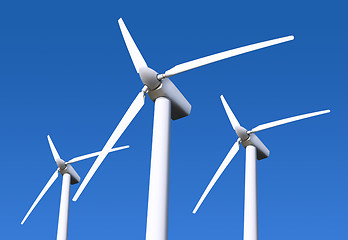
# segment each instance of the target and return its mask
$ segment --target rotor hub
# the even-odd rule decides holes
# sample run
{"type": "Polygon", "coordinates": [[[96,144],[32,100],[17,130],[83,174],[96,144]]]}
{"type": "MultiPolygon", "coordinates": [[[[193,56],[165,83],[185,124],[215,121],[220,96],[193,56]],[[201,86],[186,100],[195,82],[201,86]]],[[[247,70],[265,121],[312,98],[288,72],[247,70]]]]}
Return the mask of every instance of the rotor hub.
{"type": "Polygon", "coordinates": [[[238,136],[242,141],[246,141],[249,137],[249,134],[248,134],[246,129],[245,128],[240,126],[236,126],[235,129],[235,131],[238,136]]]}
{"type": "Polygon", "coordinates": [[[66,167],[65,161],[61,159],[57,159],[55,160],[58,167],[60,171],[64,170],[66,167]]]}
{"type": "Polygon", "coordinates": [[[150,89],[148,90],[153,90],[157,88],[161,83],[157,78],[158,73],[152,69],[147,67],[143,67],[139,69],[139,74],[142,81],[144,85],[145,85],[150,89]]]}

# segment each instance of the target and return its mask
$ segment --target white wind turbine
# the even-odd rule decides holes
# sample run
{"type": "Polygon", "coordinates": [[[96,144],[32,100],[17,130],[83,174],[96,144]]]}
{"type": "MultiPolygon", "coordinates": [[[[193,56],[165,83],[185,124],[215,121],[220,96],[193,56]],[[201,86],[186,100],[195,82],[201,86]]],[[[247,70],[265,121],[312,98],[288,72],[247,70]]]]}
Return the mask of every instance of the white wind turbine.
{"type": "Polygon", "coordinates": [[[101,153],[98,157],[83,181],[72,200],[76,201],[108,153],[113,146],[140,110],[144,104],[145,95],[147,92],[151,100],[155,102],[152,148],[149,187],[146,240],[163,240],[167,239],[169,173],[169,151],[170,129],[170,117],[174,120],[188,116],[191,110],[191,106],[182,94],[168,78],[177,74],[215,62],[234,56],[281,43],[293,40],[294,36],[289,36],[250,45],[212,55],[178,65],[170,69],[163,74],[159,74],[155,71],[148,67],[146,63],[121,18],[118,21],[124,40],[136,70],[145,86],[135,99],[108,140],[101,153]]]}
{"type": "MultiPolygon", "coordinates": [[[[57,235],[57,240],[67,240],[68,222],[69,203],[70,189],[70,184],[72,185],[77,183],[80,181],[80,177],[76,172],[71,165],[73,163],[90,158],[97,156],[102,152],[98,152],[87,154],[82,156],[76,157],[67,162],[61,159],[49,135],[47,136],[49,145],[55,161],[58,167],[53,174],[36,199],[23,219],[21,224],[25,224],[24,223],[30,214],[41,199],[58,177],[58,171],[62,174],[63,178],[62,183],[61,199],[60,206],[59,217],[57,235]]],[[[110,152],[121,150],[129,147],[129,145],[111,149],[110,148],[110,152]]]]}
{"type": "Polygon", "coordinates": [[[241,126],[223,96],[222,94],[220,97],[230,122],[238,137],[237,141],[235,142],[210,182],[198,202],[193,211],[195,214],[211,189],[238,151],[240,142],[246,149],[245,178],[245,190],[244,213],[244,240],[258,240],[258,229],[257,206],[257,174],[256,159],[260,160],[268,157],[270,152],[257,136],[254,134],[257,132],[274,127],[307,118],[316,116],[330,112],[330,110],[321,111],[305,114],[263,124],[256,127],[249,131],[241,126]]]}

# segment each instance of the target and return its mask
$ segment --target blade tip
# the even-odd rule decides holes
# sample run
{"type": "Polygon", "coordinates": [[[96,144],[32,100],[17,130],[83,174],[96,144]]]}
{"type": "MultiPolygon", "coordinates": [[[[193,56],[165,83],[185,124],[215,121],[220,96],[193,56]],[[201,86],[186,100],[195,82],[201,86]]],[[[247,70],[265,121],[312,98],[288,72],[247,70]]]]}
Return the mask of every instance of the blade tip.
{"type": "Polygon", "coordinates": [[[322,114],[330,113],[332,111],[329,109],[325,110],[318,112],[322,114]]]}
{"type": "MultiPolygon", "coordinates": [[[[76,202],[80,196],[83,190],[78,189],[73,198],[72,201],[76,202]]],[[[81,188],[82,183],[80,186],[81,188]]]]}
{"type": "Polygon", "coordinates": [[[193,214],[197,214],[196,213],[200,207],[201,205],[200,201],[195,207],[193,211],[192,212],[193,214]]]}
{"type": "Polygon", "coordinates": [[[226,101],[223,95],[220,95],[220,99],[223,103],[226,102],[226,101]]]}
{"type": "Polygon", "coordinates": [[[27,214],[23,219],[21,223],[21,225],[23,225],[27,219],[29,215],[27,214]]]}
{"type": "Polygon", "coordinates": [[[76,202],[78,199],[81,193],[78,191],[81,189],[77,189],[79,190],[77,191],[72,199],[72,201],[76,202]]]}

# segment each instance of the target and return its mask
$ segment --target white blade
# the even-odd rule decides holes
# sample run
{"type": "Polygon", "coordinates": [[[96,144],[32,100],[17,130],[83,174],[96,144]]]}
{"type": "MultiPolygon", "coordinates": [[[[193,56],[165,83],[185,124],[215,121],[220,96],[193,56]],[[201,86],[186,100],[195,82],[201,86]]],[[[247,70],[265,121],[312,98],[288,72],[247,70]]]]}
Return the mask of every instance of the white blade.
{"type": "Polygon", "coordinates": [[[229,152],[220,166],[210,182],[205,190],[203,194],[199,200],[193,211],[194,215],[195,214],[202,203],[214,185],[225,169],[231,161],[239,149],[239,139],[238,139],[230,150],[229,152]]]}
{"type": "Polygon", "coordinates": [[[139,73],[139,69],[143,67],[147,67],[147,65],[140,52],[131,36],[124,23],[121,17],[118,21],[119,25],[120,28],[125,42],[130,55],[137,72],[138,73],[139,73]]]}
{"type": "Polygon", "coordinates": [[[272,40],[262,42],[230,50],[219,53],[191,61],[181,64],[177,65],[174,67],[165,72],[165,77],[170,77],[179,73],[180,73],[196,68],[215,62],[228,58],[239,55],[256,50],[274,45],[293,40],[295,38],[292,36],[289,36],[285,37],[272,40]]]}
{"type": "MultiPolygon", "coordinates": [[[[76,162],[90,158],[100,155],[101,151],[93,153],[92,153],[77,157],[74,158],[67,162],[67,164],[75,163],[76,162]]],[[[116,148],[111,149],[110,152],[113,152],[128,148],[129,148],[129,145],[125,145],[127,146],[124,146],[116,148]]]]}
{"type": "Polygon", "coordinates": [[[234,130],[236,126],[240,126],[240,125],[237,119],[230,108],[225,99],[223,95],[220,96],[220,97],[223,104],[225,110],[229,119],[231,124],[234,130]]]}
{"type": "Polygon", "coordinates": [[[58,168],[53,174],[38,196],[29,210],[22,221],[21,224],[25,224],[24,223],[30,214],[41,199],[47,191],[57,178],[58,176],[58,168]]]}
{"type": "Polygon", "coordinates": [[[127,111],[114,131],[104,147],[97,158],[78,189],[73,198],[73,202],[77,200],[88,183],[100,165],[112,148],[117,141],[140,110],[144,104],[144,99],[145,95],[144,92],[140,92],[135,99],[127,111]]]}
{"type": "Polygon", "coordinates": [[[53,155],[55,160],[60,159],[60,157],[51,139],[49,135],[47,137],[51,151],[53,155]]]}
{"type": "Polygon", "coordinates": [[[331,111],[329,110],[323,110],[325,111],[321,111],[310,113],[297,116],[291,117],[284,119],[260,125],[252,129],[249,133],[253,133],[258,132],[263,130],[281,125],[292,122],[307,118],[316,116],[328,113],[331,111]]]}

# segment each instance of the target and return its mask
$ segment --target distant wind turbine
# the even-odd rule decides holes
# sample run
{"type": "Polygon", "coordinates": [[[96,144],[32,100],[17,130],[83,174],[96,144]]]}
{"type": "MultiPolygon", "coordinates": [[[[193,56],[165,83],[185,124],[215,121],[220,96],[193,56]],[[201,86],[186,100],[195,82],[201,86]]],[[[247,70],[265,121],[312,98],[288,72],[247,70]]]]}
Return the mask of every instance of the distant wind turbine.
{"type": "MultiPolygon", "coordinates": [[[[30,214],[41,199],[58,177],[58,171],[62,174],[63,178],[62,185],[61,198],[59,216],[57,235],[57,240],[67,240],[68,224],[69,201],[70,191],[70,184],[75,184],[80,181],[80,177],[76,172],[71,165],[73,163],[90,158],[97,156],[101,153],[99,152],[92,153],[82,156],[76,157],[67,162],[61,159],[49,135],[47,136],[49,145],[55,161],[58,167],[55,171],[34,202],[25,216],[21,223],[23,225],[30,214]]],[[[109,150],[112,152],[124,149],[129,147],[128,145],[121,147],[116,148],[109,150]]]]}
{"type": "MultiPolygon", "coordinates": [[[[163,240],[167,239],[168,224],[168,203],[169,181],[170,118],[174,120],[188,116],[191,111],[191,105],[171,81],[168,77],[193,69],[228,58],[270,46],[293,40],[294,36],[289,36],[276,39],[253,44],[219,53],[177,65],[161,74],[148,67],[122,19],[119,19],[118,22],[127,48],[135,68],[144,86],[131,105],[110,137],[103,149],[86,176],[72,200],[77,200],[88,183],[106,156],[108,152],[114,145],[143,106],[145,101],[145,95],[147,92],[151,100],[155,102],[152,146],[149,189],[146,234],[146,240],[163,240]]],[[[162,60],[166,58],[163,54],[162,60]]]]}
{"type": "Polygon", "coordinates": [[[319,115],[329,113],[331,110],[327,110],[310,113],[275,121],[257,126],[250,131],[248,131],[243,127],[239,123],[223,96],[222,94],[220,97],[230,122],[238,137],[239,137],[228,153],[199,200],[192,213],[196,213],[205,198],[225,169],[238,151],[240,142],[246,149],[245,180],[245,191],[244,214],[244,240],[258,240],[258,229],[257,206],[257,174],[256,159],[260,160],[268,157],[270,152],[257,136],[254,133],[284,124],[319,115]]]}

